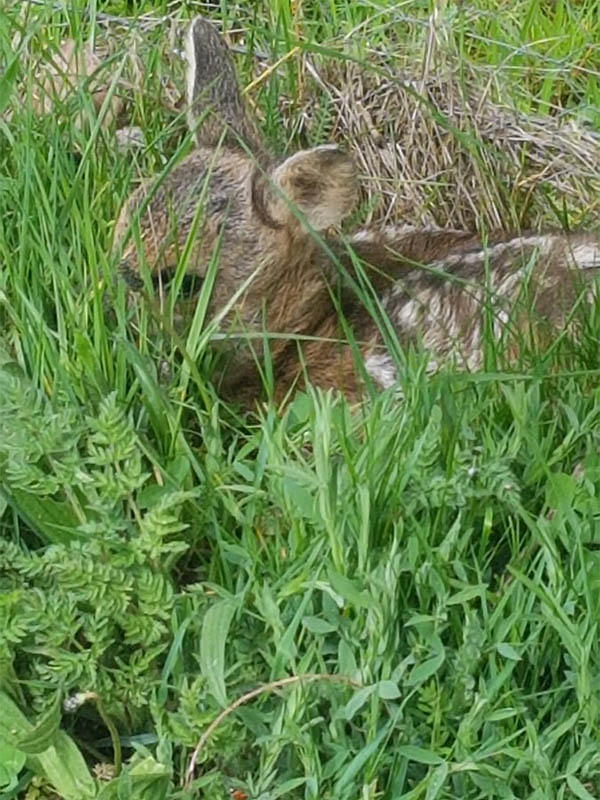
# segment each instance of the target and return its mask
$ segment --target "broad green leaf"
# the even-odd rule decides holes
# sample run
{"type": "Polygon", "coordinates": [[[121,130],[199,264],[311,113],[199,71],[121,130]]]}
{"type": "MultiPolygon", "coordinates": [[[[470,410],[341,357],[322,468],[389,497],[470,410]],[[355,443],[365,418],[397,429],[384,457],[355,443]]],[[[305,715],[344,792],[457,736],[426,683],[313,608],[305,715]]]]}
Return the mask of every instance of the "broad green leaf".
{"type": "Polygon", "coordinates": [[[269,792],[270,800],[275,800],[280,797],[292,792],[295,789],[306,784],[308,779],[304,776],[299,778],[292,778],[279,784],[269,792]]]}
{"type": "Polygon", "coordinates": [[[181,655],[182,643],[187,630],[193,618],[190,614],[182,623],[178,629],[170,648],[163,667],[161,679],[157,694],[157,699],[160,704],[164,704],[167,700],[169,679],[176,664],[181,655]]]}
{"type": "Polygon", "coordinates": [[[0,742],[0,791],[8,792],[16,786],[19,774],[25,765],[26,757],[25,753],[13,747],[4,741],[0,742]]]}
{"type": "Polygon", "coordinates": [[[306,616],[302,618],[302,623],[305,628],[311,632],[318,635],[324,635],[333,632],[337,630],[336,626],[318,617],[312,616],[306,616]]]}
{"type": "Polygon", "coordinates": [[[39,754],[52,745],[54,736],[59,729],[61,720],[61,712],[62,692],[57,692],[54,701],[45,713],[28,733],[17,738],[15,743],[18,748],[28,755],[34,755],[39,754]]]}
{"type": "Polygon", "coordinates": [[[366,702],[376,689],[376,685],[371,685],[357,690],[353,695],[344,708],[344,718],[349,721],[354,717],[354,716],[366,702]]]}
{"type": "Polygon", "coordinates": [[[407,678],[407,685],[414,686],[424,682],[434,675],[443,663],[445,659],[445,655],[443,651],[434,656],[413,667],[413,668],[407,678]]]}
{"type": "Polygon", "coordinates": [[[284,477],[282,483],[283,488],[287,497],[300,516],[313,522],[317,516],[314,497],[309,490],[290,477],[284,477]]]}
{"type": "Polygon", "coordinates": [[[67,544],[80,537],[77,529],[79,522],[70,504],[47,497],[41,497],[26,490],[0,485],[0,496],[31,529],[36,532],[44,543],[55,544],[67,544]]]}
{"type": "Polygon", "coordinates": [[[352,604],[359,608],[369,608],[375,605],[372,597],[366,591],[360,591],[352,581],[345,576],[334,570],[329,570],[328,575],[329,581],[334,591],[352,604]]]}
{"type": "Polygon", "coordinates": [[[341,778],[336,782],[332,796],[337,797],[342,796],[343,791],[346,786],[351,783],[357,773],[361,770],[364,765],[379,749],[382,743],[386,738],[395,720],[389,720],[381,729],[373,741],[357,753],[350,763],[345,767],[341,778]]]}
{"type": "Polygon", "coordinates": [[[167,465],[167,473],[169,477],[174,483],[177,488],[183,489],[186,481],[191,472],[191,467],[189,459],[186,455],[180,453],[173,458],[167,465]]]}
{"type": "Polygon", "coordinates": [[[355,657],[352,649],[345,639],[340,639],[338,647],[338,668],[340,673],[347,676],[351,676],[355,675],[358,669],[355,657]]]}
{"type": "Polygon", "coordinates": [[[453,605],[467,602],[472,599],[478,597],[480,598],[484,596],[487,588],[487,584],[476,584],[478,585],[469,586],[465,588],[448,598],[445,605],[453,605]]]}
{"type": "Polygon", "coordinates": [[[496,648],[499,654],[505,658],[515,661],[521,660],[521,656],[513,646],[506,642],[501,642],[496,644],[496,648]]]}
{"type": "Polygon", "coordinates": [[[398,748],[396,752],[412,761],[423,764],[436,766],[443,763],[443,759],[432,751],[412,745],[406,745],[398,748]]]}
{"type": "MultiPolygon", "coordinates": [[[[26,756],[26,764],[33,772],[44,777],[54,788],[62,800],[85,800],[96,796],[96,785],[81,753],[71,738],[64,731],[56,730],[51,739],[51,745],[39,754],[26,756]]],[[[7,694],[0,692],[0,745],[7,744],[14,748],[15,739],[27,736],[34,730],[34,726],[7,694]]]]}
{"type": "Polygon", "coordinates": [[[63,800],[83,800],[96,797],[96,785],[90,773],[84,758],[72,739],[64,731],[57,731],[53,739],[53,745],[39,755],[29,757],[27,762],[29,766],[37,763],[43,774],[52,785],[63,800]]]}
{"type": "Polygon", "coordinates": [[[85,373],[88,382],[93,381],[100,395],[104,395],[109,393],[110,389],[103,375],[97,354],[92,345],[89,339],[80,332],[76,332],[74,336],[74,345],[78,358],[85,373]]]}
{"type": "Polygon", "coordinates": [[[33,726],[10,697],[5,693],[0,691],[0,742],[5,742],[13,747],[16,739],[27,734],[32,730],[33,726]]]}
{"type": "Polygon", "coordinates": [[[20,54],[17,54],[11,61],[9,65],[3,70],[3,74],[0,78],[0,115],[4,110],[9,102],[18,73],[20,61],[20,54]]]}
{"type": "Polygon", "coordinates": [[[203,622],[200,645],[200,667],[211,692],[219,704],[225,707],[228,703],[226,693],[224,671],[225,673],[225,646],[227,642],[229,629],[235,610],[235,604],[229,600],[219,600],[206,612],[203,622]]]}
{"type": "Polygon", "coordinates": [[[564,512],[571,510],[577,487],[577,485],[573,477],[564,473],[558,472],[550,475],[548,479],[546,494],[546,501],[551,508],[564,512]]]}
{"type": "Polygon", "coordinates": [[[390,680],[384,680],[376,684],[378,696],[384,700],[391,700],[396,699],[402,695],[396,683],[390,680]]]}
{"type": "Polygon", "coordinates": [[[566,779],[570,790],[580,800],[596,800],[596,796],[591,794],[579,780],[573,775],[567,775],[566,779]]]}
{"type": "Polygon", "coordinates": [[[447,762],[443,761],[433,772],[429,778],[426,791],[425,800],[435,800],[438,796],[443,788],[445,782],[448,775],[449,769],[447,762]]]}
{"type": "Polygon", "coordinates": [[[312,598],[312,588],[304,592],[304,593],[291,621],[278,642],[277,650],[272,669],[272,673],[273,677],[281,677],[282,672],[289,662],[294,660],[296,656],[296,646],[295,644],[297,631],[304,617],[304,613],[312,598]]]}
{"type": "Polygon", "coordinates": [[[118,778],[103,786],[98,795],[97,800],[164,800],[169,794],[172,771],[166,766],[158,762],[150,755],[126,767],[118,778]]]}

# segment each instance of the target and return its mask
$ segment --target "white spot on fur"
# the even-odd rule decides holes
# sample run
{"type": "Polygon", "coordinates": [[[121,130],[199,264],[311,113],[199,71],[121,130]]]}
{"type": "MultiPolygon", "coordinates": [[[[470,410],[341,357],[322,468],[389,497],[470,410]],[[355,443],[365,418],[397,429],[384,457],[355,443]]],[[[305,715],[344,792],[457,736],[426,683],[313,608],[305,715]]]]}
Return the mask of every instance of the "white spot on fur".
{"type": "Polygon", "coordinates": [[[526,274],[527,270],[520,269],[513,272],[509,272],[503,276],[497,286],[493,287],[493,292],[499,296],[512,298],[519,293],[518,291],[522,285],[527,276],[526,274]]]}
{"type": "Polygon", "coordinates": [[[367,357],[365,364],[365,368],[370,377],[379,384],[381,388],[386,389],[395,385],[398,379],[396,369],[390,356],[386,353],[373,353],[367,357]]]}
{"type": "Polygon", "coordinates": [[[411,298],[394,310],[395,312],[393,318],[394,324],[403,329],[410,329],[415,328],[420,318],[420,304],[411,298]]]}
{"type": "Polygon", "coordinates": [[[441,229],[432,227],[428,228],[418,228],[410,224],[403,224],[399,225],[387,225],[381,228],[372,227],[360,229],[352,234],[350,241],[358,243],[367,242],[394,243],[397,247],[401,247],[402,243],[400,240],[404,237],[416,233],[424,234],[430,231],[436,231],[441,229]]]}
{"type": "Polygon", "coordinates": [[[430,357],[427,363],[426,368],[426,374],[431,375],[435,374],[441,368],[438,362],[434,357],[430,357]]]}
{"type": "Polygon", "coordinates": [[[580,269],[600,268],[600,244],[596,243],[586,243],[574,246],[570,251],[571,258],[575,266],[580,269]]]}
{"type": "Polygon", "coordinates": [[[185,56],[187,60],[186,75],[186,96],[188,112],[188,121],[193,130],[195,122],[193,110],[192,111],[195,88],[196,70],[196,64],[194,38],[194,23],[191,23],[188,27],[185,39],[185,56]]]}
{"type": "Polygon", "coordinates": [[[415,233],[416,231],[426,233],[426,232],[436,230],[435,228],[417,228],[416,226],[406,223],[408,224],[394,225],[388,225],[383,228],[382,232],[386,240],[394,239],[415,233]]]}
{"type": "Polygon", "coordinates": [[[377,233],[368,229],[361,229],[352,235],[350,241],[351,243],[370,242],[377,241],[379,237],[377,233]]]}
{"type": "Polygon", "coordinates": [[[493,326],[494,334],[496,338],[500,338],[509,322],[510,316],[508,312],[504,310],[494,311],[494,319],[493,326]]]}
{"type": "Polygon", "coordinates": [[[467,347],[468,353],[466,360],[467,366],[469,370],[475,370],[479,369],[482,363],[481,332],[481,325],[478,320],[473,326],[469,342],[467,347]]]}
{"type": "Polygon", "coordinates": [[[440,317],[441,313],[441,300],[439,292],[434,292],[430,299],[428,308],[426,310],[427,315],[431,319],[436,320],[440,317]]]}
{"type": "Polygon", "coordinates": [[[444,259],[434,262],[433,266],[443,269],[449,266],[461,265],[472,266],[479,263],[484,264],[488,262],[493,265],[494,258],[512,250],[517,258],[524,249],[537,249],[542,253],[547,253],[557,237],[550,235],[533,236],[515,237],[505,242],[501,242],[487,246],[483,246],[477,251],[464,253],[460,251],[460,244],[457,251],[449,253],[444,259]]]}

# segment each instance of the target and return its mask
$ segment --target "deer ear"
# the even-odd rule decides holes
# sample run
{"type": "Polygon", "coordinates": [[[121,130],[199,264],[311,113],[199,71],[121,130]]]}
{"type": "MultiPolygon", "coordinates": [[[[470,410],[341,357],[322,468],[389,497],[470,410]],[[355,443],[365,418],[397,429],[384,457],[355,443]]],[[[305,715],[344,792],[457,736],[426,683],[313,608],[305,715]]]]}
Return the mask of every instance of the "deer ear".
{"type": "Polygon", "coordinates": [[[356,204],[357,194],[357,181],[354,163],[348,155],[335,145],[325,145],[308,150],[301,151],[288,158],[272,172],[271,178],[275,185],[285,195],[285,199],[280,197],[275,201],[273,211],[277,219],[288,224],[298,219],[295,209],[301,212],[310,226],[316,230],[321,231],[338,224],[350,213],[356,204]]]}
{"type": "Polygon", "coordinates": [[[232,56],[224,40],[210,22],[199,15],[189,24],[185,45],[187,64],[187,90],[188,122],[198,145],[205,147],[216,147],[225,131],[227,143],[238,148],[240,139],[256,153],[262,152],[262,141],[255,124],[248,112],[241,93],[232,56]]]}

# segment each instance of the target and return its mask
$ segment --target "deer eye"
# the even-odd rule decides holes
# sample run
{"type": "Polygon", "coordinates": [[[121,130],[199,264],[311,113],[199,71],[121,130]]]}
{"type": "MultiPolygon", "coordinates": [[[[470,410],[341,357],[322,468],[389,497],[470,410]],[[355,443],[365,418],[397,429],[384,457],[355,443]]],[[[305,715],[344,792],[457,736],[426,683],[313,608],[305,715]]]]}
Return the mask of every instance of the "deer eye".
{"type": "Polygon", "coordinates": [[[186,274],[183,278],[180,290],[181,295],[186,298],[191,298],[198,294],[203,284],[203,278],[196,274],[186,274]]]}
{"type": "MultiPolygon", "coordinates": [[[[189,299],[195,296],[201,290],[203,279],[200,275],[193,273],[188,273],[183,276],[180,288],[180,297],[189,299]]],[[[159,276],[153,276],[152,279],[155,290],[160,284],[166,288],[174,278],[174,270],[163,270],[159,276]]]]}

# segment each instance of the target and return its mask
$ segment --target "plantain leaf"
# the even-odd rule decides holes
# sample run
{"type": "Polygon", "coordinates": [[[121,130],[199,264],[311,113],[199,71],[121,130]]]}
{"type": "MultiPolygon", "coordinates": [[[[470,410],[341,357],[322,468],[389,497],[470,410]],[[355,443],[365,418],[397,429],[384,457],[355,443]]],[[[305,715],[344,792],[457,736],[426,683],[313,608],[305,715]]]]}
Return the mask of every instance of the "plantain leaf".
{"type": "Polygon", "coordinates": [[[201,636],[200,649],[200,667],[212,694],[220,705],[226,706],[227,702],[224,673],[225,669],[225,645],[227,641],[228,633],[235,609],[234,603],[229,600],[221,600],[214,604],[207,612],[204,618],[201,636]]]}

